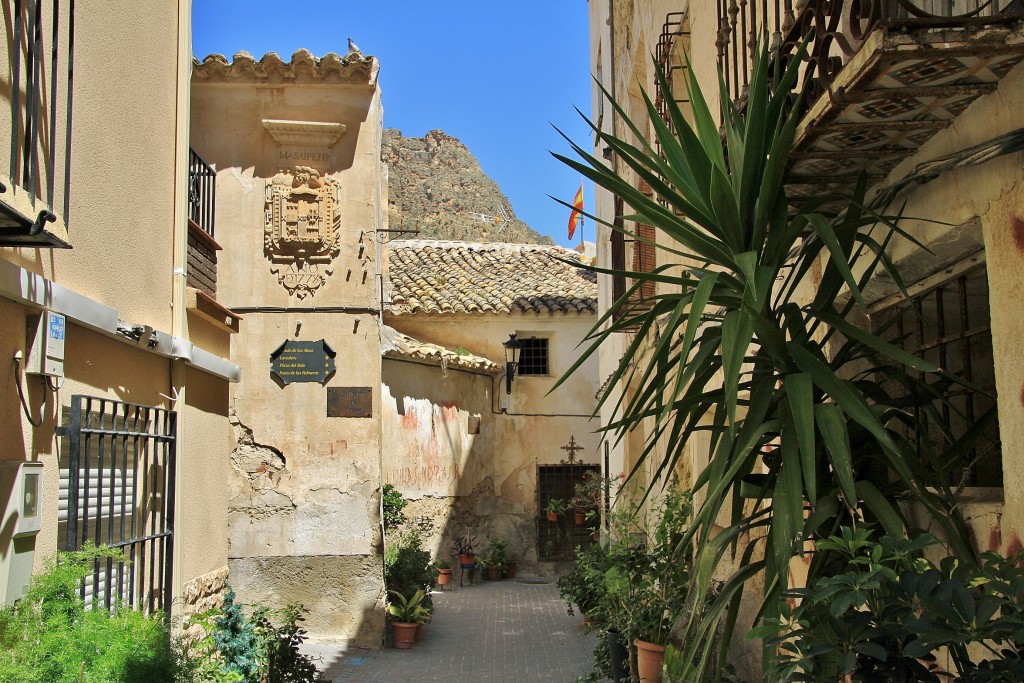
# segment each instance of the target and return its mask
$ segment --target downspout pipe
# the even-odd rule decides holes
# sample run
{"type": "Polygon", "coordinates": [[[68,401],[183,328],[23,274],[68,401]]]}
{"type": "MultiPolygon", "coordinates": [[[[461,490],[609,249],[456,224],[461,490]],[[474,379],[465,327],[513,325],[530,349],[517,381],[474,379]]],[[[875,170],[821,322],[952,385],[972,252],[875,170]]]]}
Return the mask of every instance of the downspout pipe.
{"type": "MultiPolygon", "coordinates": [[[[192,62],[191,25],[191,0],[178,0],[175,132],[175,157],[173,217],[172,324],[172,336],[187,340],[186,270],[187,264],[187,198],[190,122],[190,86],[192,62]]],[[[175,470],[175,490],[179,494],[186,491],[184,476],[188,468],[188,445],[185,440],[186,413],[178,408],[186,405],[186,364],[183,359],[169,360],[170,385],[168,395],[176,397],[170,408],[179,412],[176,423],[177,463],[175,470]]],[[[183,537],[185,531],[183,505],[176,504],[173,523],[176,531],[173,536],[172,617],[180,617],[183,611],[185,555],[183,537]]]]}

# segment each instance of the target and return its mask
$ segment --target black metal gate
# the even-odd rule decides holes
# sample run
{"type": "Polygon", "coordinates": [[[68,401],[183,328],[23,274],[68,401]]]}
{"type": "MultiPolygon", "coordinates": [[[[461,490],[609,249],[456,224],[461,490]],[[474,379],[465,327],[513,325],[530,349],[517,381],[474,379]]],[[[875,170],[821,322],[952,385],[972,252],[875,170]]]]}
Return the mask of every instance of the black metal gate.
{"type": "Polygon", "coordinates": [[[124,562],[109,558],[96,561],[93,573],[84,580],[80,593],[89,606],[110,608],[120,603],[140,610],[169,612],[172,597],[173,527],[175,499],[176,411],[81,395],[73,395],[67,422],[57,433],[67,438],[66,460],[61,469],[61,521],[65,523],[64,545],[67,550],[80,550],[86,543],[122,549],[124,562]]]}

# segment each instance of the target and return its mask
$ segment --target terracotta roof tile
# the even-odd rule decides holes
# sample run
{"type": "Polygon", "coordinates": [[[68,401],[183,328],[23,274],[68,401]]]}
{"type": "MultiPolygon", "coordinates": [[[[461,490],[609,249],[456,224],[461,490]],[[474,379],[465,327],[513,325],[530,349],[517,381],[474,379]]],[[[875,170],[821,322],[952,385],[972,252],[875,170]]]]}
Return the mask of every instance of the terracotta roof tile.
{"type": "Polygon", "coordinates": [[[489,313],[588,314],[597,312],[597,287],[594,273],[558,260],[554,257],[582,263],[580,254],[562,247],[541,245],[414,240],[396,240],[389,243],[389,276],[391,292],[391,311],[397,314],[420,313],[489,313]]]}
{"type": "Polygon", "coordinates": [[[415,360],[445,368],[457,368],[497,375],[504,371],[500,365],[486,358],[463,352],[458,352],[438,345],[422,342],[385,325],[381,327],[382,357],[415,360]]]}

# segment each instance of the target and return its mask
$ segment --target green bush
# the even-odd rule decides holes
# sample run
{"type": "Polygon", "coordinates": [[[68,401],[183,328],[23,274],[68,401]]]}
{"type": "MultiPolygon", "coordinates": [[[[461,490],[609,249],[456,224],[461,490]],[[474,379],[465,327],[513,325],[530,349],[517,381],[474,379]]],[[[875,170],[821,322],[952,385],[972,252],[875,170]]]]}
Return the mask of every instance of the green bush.
{"type": "MultiPolygon", "coordinates": [[[[429,591],[433,586],[437,578],[437,570],[428,551],[423,548],[423,539],[433,529],[433,523],[428,519],[422,518],[410,523],[405,524],[400,531],[390,536],[385,551],[385,587],[389,593],[394,592],[408,598],[420,590],[429,591]]],[[[428,592],[422,604],[428,611],[432,611],[432,601],[428,592]]]]}
{"type": "Polygon", "coordinates": [[[844,557],[846,569],[815,580],[809,589],[792,590],[787,597],[802,599],[794,609],[788,600],[778,605],[779,617],[766,619],[766,625],[753,630],[750,637],[766,637],[768,643],[778,647],[779,656],[766,672],[778,681],[823,681],[852,675],[854,681],[929,682],[949,681],[1001,683],[1024,680],[1024,570],[1020,566],[1024,553],[1008,560],[993,553],[982,554],[980,567],[945,557],[937,564],[923,558],[923,552],[937,542],[927,534],[911,540],[886,535],[877,540],[870,530],[843,527],[840,535],[818,541],[818,549],[844,557]],[[948,654],[957,676],[939,674],[933,664],[943,647],[948,654]]]}
{"type": "Polygon", "coordinates": [[[96,610],[86,609],[78,590],[81,580],[93,570],[94,560],[110,558],[120,562],[124,558],[117,550],[89,548],[74,553],[59,553],[43,573],[33,577],[26,596],[15,604],[0,609],[0,683],[135,683],[139,681],[174,681],[176,666],[167,626],[162,614],[147,615],[130,609],[96,610]]]}
{"type": "Polygon", "coordinates": [[[390,484],[384,484],[382,491],[383,521],[385,530],[390,530],[398,527],[406,521],[403,511],[408,504],[400,491],[390,484]]]}
{"type": "Polygon", "coordinates": [[[301,625],[305,611],[300,605],[290,604],[280,610],[258,605],[247,618],[239,603],[235,602],[235,593],[228,587],[222,608],[197,616],[197,622],[206,630],[207,636],[195,646],[187,658],[192,664],[193,675],[182,679],[183,683],[206,683],[211,680],[220,683],[319,683],[324,680],[310,657],[301,653],[298,649],[305,640],[306,632],[301,625]],[[217,662],[217,666],[207,666],[210,661],[217,662]]]}

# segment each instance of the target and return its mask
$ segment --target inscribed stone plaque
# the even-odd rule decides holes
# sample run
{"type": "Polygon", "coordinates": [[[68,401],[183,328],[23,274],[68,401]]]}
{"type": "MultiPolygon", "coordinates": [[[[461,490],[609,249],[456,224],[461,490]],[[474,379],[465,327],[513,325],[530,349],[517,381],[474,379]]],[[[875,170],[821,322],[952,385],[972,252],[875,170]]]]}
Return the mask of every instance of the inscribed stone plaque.
{"type": "Polygon", "coordinates": [[[271,371],[285,384],[296,382],[311,382],[324,383],[335,371],[336,367],[334,358],[337,353],[322,339],[314,341],[287,340],[270,355],[271,371]]]}
{"type": "Polygon", "coordinates": [[[327,397],[327,417],[356,417],[367,418],[372,417],[372,389],[368,387],[329,387],[327,397]]]}

